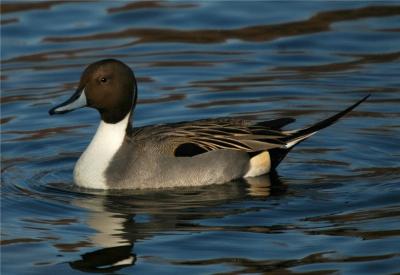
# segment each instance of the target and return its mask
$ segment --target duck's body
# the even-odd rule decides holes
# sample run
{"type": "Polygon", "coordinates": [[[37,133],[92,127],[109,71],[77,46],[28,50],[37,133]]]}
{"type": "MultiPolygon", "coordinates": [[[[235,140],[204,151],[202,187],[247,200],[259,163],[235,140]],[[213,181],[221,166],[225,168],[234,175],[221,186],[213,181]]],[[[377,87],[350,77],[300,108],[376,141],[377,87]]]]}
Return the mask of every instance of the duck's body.
{"type": "Polygon", "coordinates": [[[268,173],[275,168],[293,147],[321,129],[330,125],[364,101],[366,97],[345,110],[325,120],[307,128],[291,131],[282,131],[282,127],[294,121],[291,117],[256,123],[252,121],[232,118],[203,120],[162,125],[156,125],[139,128],[131,128],[131,113],[136,101],[136,84],[133,73],[124,63],[114,60],[103,60],[90,65],[84,72],[78,89],[71,99],[51,110],[51,114],[62,113],[85,106],[93,107],[99,110],[102,120],[93,139],[76,164],[74,171],[74,179],[76,184],[83,187],[99,189],[160,188],[182,186],[195,186],[222,183],[241,177],[253,177],[268,173]]]}
{"type": "MultiPolygon", "coordinates": [[[[214,183],[223,183],[240,177],[261,175],[270,172],[271,165],[267,148],[281,145],[279,141],[269,144],[257,141],[254,132],[269,134],[275,137],[286,137],[277,129],[288,120],[271,121],[269,130],[265,127],[253,125],[248,121],[237,119],[222,119],[204,120],[166,125],[160,125],[137,128],[127,132],[127,118],[117,124],[101,123],[92,141],[80,158],[75,166],[74,175],[75,182],[82,187],[107,189],[112,188],[153,188],[183,186],[196,186],[214,183]],[[249,160],[253,158],[253,164],[249,160]]],[[[258,135],[258,139],[267,138],[267,135],[258,135]]]]}

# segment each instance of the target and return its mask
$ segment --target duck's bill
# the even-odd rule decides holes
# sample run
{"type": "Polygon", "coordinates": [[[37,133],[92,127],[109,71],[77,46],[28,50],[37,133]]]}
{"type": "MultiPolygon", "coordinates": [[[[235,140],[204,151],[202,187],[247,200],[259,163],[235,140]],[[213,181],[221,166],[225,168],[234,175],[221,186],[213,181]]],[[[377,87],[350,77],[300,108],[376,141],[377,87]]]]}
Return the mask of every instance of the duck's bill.
{"type": "Polygon", "coordinates": [[[86,97],[84,90],[85,89],[78,89],[72,96],[72,97],[63,103],[49,110],[49,114],[51,115],[58,114],[63,114],[83,107],[87,106],[87,102],[86,97]]]}

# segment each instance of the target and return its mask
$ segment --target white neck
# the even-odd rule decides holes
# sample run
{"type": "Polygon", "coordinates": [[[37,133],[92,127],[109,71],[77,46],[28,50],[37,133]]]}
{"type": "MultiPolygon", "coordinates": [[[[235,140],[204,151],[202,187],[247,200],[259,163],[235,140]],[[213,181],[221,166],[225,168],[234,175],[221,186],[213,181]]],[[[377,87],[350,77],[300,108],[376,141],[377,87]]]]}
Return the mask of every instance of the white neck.
{"type": "Polygon", "coordinates": [[[74,179],[76,184],[81,187],[97,189],[107,189],[109,188],[106,183],[105,172],[115,154],[121,146],[125,137],[127,125],[129,121],[130,113],[128,113],[124,119],[117,123],[112,124],[101,121],[95,135],[89,145],[78,160],[74,169],[74,179]]]}

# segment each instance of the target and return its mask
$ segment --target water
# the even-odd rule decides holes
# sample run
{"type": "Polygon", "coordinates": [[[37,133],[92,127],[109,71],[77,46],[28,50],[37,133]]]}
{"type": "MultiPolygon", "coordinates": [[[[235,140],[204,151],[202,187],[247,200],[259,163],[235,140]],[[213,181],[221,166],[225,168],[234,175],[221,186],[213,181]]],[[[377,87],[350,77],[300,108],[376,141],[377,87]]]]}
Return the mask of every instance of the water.
{"type": "Polygon", "coordinates": [[[1,42],[2,57],[1,80],[1,150],[2,154],[1,209],[1,250],[2,274],[70,274],[86,272],[129,274],[182,274],[301,273],[388,274],[400,271],[400,144],[399,96],[400,78],[400,6],[395,2],[336,1],[256,2],[199,1],[181,2],[30,2],[2,1],[1,42]],[[121,59],[134,69],[139,83],[139,103],[135,115],[135,126],[222,116],[270,119],[286,116],[297,117],[293,128],[308,125],[344,108],[370,92],[371,98],[337,124],[319,133],[293,150],[278,169],[278,175],[260,177],[250,182],[241,180],[217,186],[165,190],[133,191],[118,193],[95,192],[76,188],[72,182],[73,165],[97,128],[98,116],[94,110],[82,109],[64,116],[48,117],[47,110],[71,95],[85,66],[97,60],[110,57],[121,59]]]}

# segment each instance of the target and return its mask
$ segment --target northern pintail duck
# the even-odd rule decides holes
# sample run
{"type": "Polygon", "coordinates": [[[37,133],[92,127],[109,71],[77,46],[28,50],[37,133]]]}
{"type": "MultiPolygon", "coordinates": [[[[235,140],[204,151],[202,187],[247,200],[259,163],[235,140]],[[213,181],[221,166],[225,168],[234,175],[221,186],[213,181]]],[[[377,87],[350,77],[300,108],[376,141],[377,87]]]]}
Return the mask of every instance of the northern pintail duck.
{"type": "Polygon", "coordinates": [[[281,128],[295,121],[293,118],[283,118],[259,122],[235,118],[208,119],[186,122],[133,128],[131,124],[131,116],[137,100],[137,83],[133,72],[126,64],[114,59],[106,59],[91,64],[83,72],[77,90],[69,100],[49,110],[50,114],[62,114],[83,107],[90,107],[99,110],[101,121],[94,137],[75,165],[74,172],[74,181],[80,187],[100,189],[155,188],[183,186],[194,186],[223,183],[239,178],[253,177],[268,173],[275,169],[293,147],[322,129],[332,124],[368,98],[368,95],[346,109],[331,117],[306,128],[286,131],[281,128]]]}

